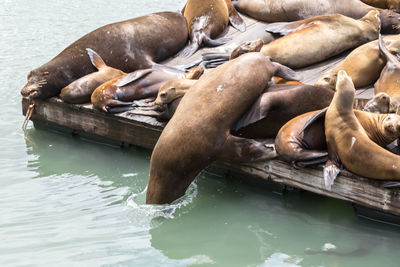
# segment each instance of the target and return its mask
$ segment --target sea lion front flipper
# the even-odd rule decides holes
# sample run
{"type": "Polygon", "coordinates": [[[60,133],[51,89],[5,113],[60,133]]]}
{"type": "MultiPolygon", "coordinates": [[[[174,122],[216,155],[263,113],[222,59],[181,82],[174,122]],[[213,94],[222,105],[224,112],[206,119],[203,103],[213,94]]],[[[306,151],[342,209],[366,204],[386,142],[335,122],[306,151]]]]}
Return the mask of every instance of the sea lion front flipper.
{"type": "Polygon", "coordinates": [[[268,32],[282,35],[286,35],[311,26],[314,24],[312,23],[302,21],[298,21],[296,22],[279,22],[268,24],[265,29],[268,32]]]}
{"type": "Polygon", "coordinates": [[[325,116],[328,109],[328,107],[327,107],[323,109],[307,118],[307,119],[301,131],[301,133],[305,131],[310,125],[320,118],[325,116]]]}
{"type": "Polygon", "coordinates": [[[238,137],[228,134],[226,141],[217,157],[218,159],[236,162],[250,162],[271,159],[277,157],[277,153],[273,144],[269,145],[264,144],[255,140],[238,137]]]}
{"type": "Polygon", "coordinates": [[[143,69],[145,70],[141,70],[135,71],[126,75],[126,76],[121,79],[117,85],[118,87],[122,87],[130,83],[138,80],[153,72],[153,70],[151,69],[143,69]]]}
{"type": "Polygon", "coordinates": [[[240,129],[258,121],[264,118],[268,115],[271,103],[270,102],[270,98],[268,97],[268,93],[264,93],[266,94],[261,95],[253,104],[250,108],[250,109],[245,112],[236,123],[232,129],[234,131],[236,131],[240,129]]]}
{"type": "Polygon", "coordinates": [[[340,167],[332,161],[330,160],[328,160],[325,165],[323,169],[324,178],[325,188],[330,191],[331,191],[331,186],[333,185],[334,181],[339,173],[340,173],[340,167]]]}
{"type": "Polygon", "coordinates": [[[225,0],[226,4],[228,8],[229,14],[229,20],[232,26],[241,32],[244,32],[246,29],[246,25],[244,21],[239,14],[233,5],[231,1],[232,0],[225,0]]]}
{"type": "Polygon", "coordinates": [[[300,152],[298,156],[303,159],[296,161],[295,160],[295,164],[300,167],[307,167],[307,166],[319,164],[324,163],[328,160],[328,153],[327,151],[309,150],[304,150],[300,152]]]}
{"type": "Polygon", "coordinates": [[[107,66],[101,57],[93,50],[89,48],[86,48],[86,50],[90,58],[91,62],[95,68],[96,67],[99,71],[102,68],[107,66]]]}
{"type": "Polygon", "coordinates": [[[277,70],[275,74],[277,76],[285,79],[291,81],[298,81],[301,79],[300,75],[290,68],[277,62],[273,62],[273,63],[277,68],[277,70]]]}

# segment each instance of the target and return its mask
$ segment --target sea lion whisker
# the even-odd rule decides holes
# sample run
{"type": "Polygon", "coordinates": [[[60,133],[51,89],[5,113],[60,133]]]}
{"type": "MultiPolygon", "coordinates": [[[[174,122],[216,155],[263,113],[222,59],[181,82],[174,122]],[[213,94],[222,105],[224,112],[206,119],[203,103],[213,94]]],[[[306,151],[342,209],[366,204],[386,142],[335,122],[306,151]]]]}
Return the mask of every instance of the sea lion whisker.
{"type": "Polygon", "coordinates": [[[22,125],[22,130],[25,131],[28,123],[32,115],[35,105],[34,103],[30,103],[26,112],[26,114],[25,119],[22,125]]]}

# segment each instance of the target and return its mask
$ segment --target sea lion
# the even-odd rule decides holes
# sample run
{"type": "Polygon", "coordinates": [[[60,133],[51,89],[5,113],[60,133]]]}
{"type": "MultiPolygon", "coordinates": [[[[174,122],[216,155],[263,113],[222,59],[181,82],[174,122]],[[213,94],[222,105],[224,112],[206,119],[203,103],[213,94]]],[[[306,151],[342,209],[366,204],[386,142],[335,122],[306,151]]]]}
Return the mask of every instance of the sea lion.
{"type": "MultiPolygon", "coordinates": [[[[341,14],[351,18],[358,19],[364,16],[370,11],[376,9],[376,8],[363,3],[359,0],[274,0],[265,1],[263,0],[237,0],[233,2],[235,7],[241,12],[250,16],[258,20],[269,22],[274,22],[295,21],[310,18],[321,15],[334,14],[341,14]]],[[[387,33],[399,33],[400,15],[390,10],[379,9],[379,14],[382,25],[382,32],[387,33]]]]}
{"type": "Polygon", "coordinates": [[[163,105],[171,103],[173,101],[178,98],[183,97],[188,90],[189,90],[192,85],[198,81],[191,79],[174,79],[176,80],[171,80],[164,83],[160,88],[156,99],[155,102],[156,105],[163,105]]]}
{"type": "MultiPolygon", "coordinates": [[[[294,118],[288,122],[280,129],[275,141],[276,151],[281,159],[294,165],[303,167],[308,165],[315,164],[324,163],[327,159],[328,154],[326,150],[325,125],[325,111],[312,111],[301,115],[294,118]]],[[[400,137],[400,128],[393,127],[393,125],[400,125],[400,116],[395,114],[376,114],[364,111],[354,110],[354,114],[370,139],[381,147],[385,147],[400,137]]]]}
{"type": "Polygon", "coordinates": [[[267,25],[267,30],[274,32],[289,32],[289,34],[281,38],[275,40],[263,46],[260,52],[266,56],[270,56],[272,60],[288,66],[292,68],[299,68],[311,65],[329,58],[349,49],[356,47],[370,41],[378,38],[380,23],[377,10],[372,10],[359,20],[355,20],[340,14],[324,15],[283,25],[276,25],[276,23],[267,25]]]}
{"type": "Polygon", "coordinates": [[[291,119],[303,113],[327,107],[330,103],[333,97],[333,93],[330,89],[316,87],[311,85],[299,84],[301,85],[271,85],[254,103],[236,123],[232,130],[232,134],[249,138],[274,138],[282,126],[291,119]]]}
{"type": "Polygon", "coordinates": [[[76,80],[86,75],[95,71],[95,69],[88,58],[84,56],[86,48],[91,48],[101,55],[107,65],[121,70],[125,72],[131,72],[138,69],[150,68],[157,65],[155,62],[159,62],[173,55],[183,48],[188,38],[188,32],[186,20],[181,14],[173,12],[161,12],[107,25],[92,31],[73,43],[65,49],[58,55],[47,63],[38,68],[31,71],[28,75],[28,82],[21,91],[22,96],[33,98],[46,98],[58,95],[61,89],[76,80]]]}
{"type": "MultiPolygon", "coordinates": [[[[386,150],[375,143],[370,139],[355,115],[353,110],[355,93],[355,89],[350,77],[343,71],[339,71],[338,76],[335,95],[326,113],[325,122],[325,130],[328,152],[328,161],[324,167],[324,177],[326,189],[329,189],[340,170],[341,163],[350,171],[358,175],[373,179],[392,180],[400,180],[400,156],[394,154],[386,150]]],[[[390,126],[399,131],[400,124],[393,124],[390,126]]]]}
{"type": "Polygon", "coordinates": [[[400,103],[400,63],[399,59],[388,50],[383,42],[382,38],[383,37],[379,36],[379,48],[381,52],[384,56],[386,60],[386,64],[382,71],[378,80],[374,85],[374,94],[383,93],[387,93],[390,97],[390,101],[392,106],[397,107],[400,103]]]}
{"type": "Polygon", "coordinates": [[[190,44],[179,54],[182,56],[187,57],[193,54],[204,44],[208,46],[217,46],[226,43],[230,39],[221,39],[213,40],[221,34],[228,25],[229,20],[236,29],[237,29],[243,32],[247,28],[243,20],[233,6],[230,0],[204,0],[200,1],[196,0],[188,0],[182,12],[186,19],[188,24],[190,40],[190,44]]]}
{"type": "Polygon", "coordinates": [[[132,101],[135,100],[153,97],[157,95],[160,87],[167,81],[180,78],[193,79],[198,79],[203,72],[201,68],[196,67],[193,71],[183,74],[172,73],[157,69],[146,69],[140,70],[124,75],[115,78],[103,84],[96,88],[91,96],[91,101],[94,108],[110,113],[117,113],[126,111],[132,109],[132,101]]]}
{"type": "Polygon", "coordinates": [[[384,9],[390,9],[396,12],[400,11],[400,1],[398,0],[360,0],[363,2],[368,5],[384,9]]]}
{"type": "MultiPolygon", "coordinates": [[[[386,61],[385,57],[379,53],[378,40],[374,40],[363,45],[353,50],[344,60],[331,70],[328,71],[321,76],[314,85],[317,86],[330,88],[335,91],[337,74],[339,70],[345,70],[352,79],[356,88],[367,86],[374,83],[378,79],[381,72],[385,65],[386,61]]],[[[389,43],[388,48],[391,53],[396,54],[400,54],[400,34],[398,35],[388,36],[383,39],[389,43]]]]}
{"type": "Polygon", "coordinates": [[[220,159],[232,161],[250,161],[266,159],[275,157],[275,152],[261,143],[254,140],[235,137],[228,133],[235,122],[251,105],[262,92],[273,75],[277,75],[289,79],[294,79],[294,72],[279,64],[271,62],[268,58],[259,53],[248,53],[218,67],[214,70],[203,75],[184,96],[176,112],[163,131],[153,151],[150,162],[150,176],[146,199],[146,204],[158,204],[169,203],[183,195],[189,185],[201,170],[216,159],[220,159]]]}
{"type": "Polygon", "coordinates": [[[364,111],[368,111],[368,112],[385,114],[386,113],[392,113],[396,112],[396,103],[393,102],[395,101],[391,101],[391,97],[387,94],[382,92],[377,94],[370,100],[366,103],[363,109],[364,111]]]}
{"type": "Polygon", "coordinates": [[[86,48],[87,52],[94,67],[96,67],[99,71],[91,73],[80,78],[62,89],[60,94],[60,98],[65,102],[69,103],[78,104],[90,102],[90,98],[94,90],[100,85],[105,82],[117,77],[125,74],[123,71],[107,66],[103,60],[96,52],[89,48],[86,48]]]}

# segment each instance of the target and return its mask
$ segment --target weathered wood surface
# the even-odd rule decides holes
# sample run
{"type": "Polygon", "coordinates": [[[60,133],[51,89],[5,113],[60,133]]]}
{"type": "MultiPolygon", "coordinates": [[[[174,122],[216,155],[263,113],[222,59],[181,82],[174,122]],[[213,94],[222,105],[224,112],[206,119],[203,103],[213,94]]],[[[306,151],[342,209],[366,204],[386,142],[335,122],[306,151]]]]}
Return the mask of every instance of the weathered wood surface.
{"type": "MultiPolygon", "coordinates": [[[[322,170],[321,166],[313,168],[300,168],[296,169],[284,162],[277,160],[272,160],[267,162],[247,164],[233,164],[225,162],[216,162],[213,166],[228,171],[232,171],[252,176],[327,196],[345,200],[370,208],[400,216],[400,189],[388,189],[381,187],[381,182],[360,177],[345,171],[341,172],[334,184],[331,191],[327,191],[324,186],[322,170]]],[[[149,149],[153,148],[165,124],[159,122],[154,118],[146,116],[135,115],[133,110],[115,115],[106,114],[93,109],[91,104],[79,105],[72,105],[64,103],[59,98],[53,98],[45,101],[35,100],[35,107],[31,119],[37,122],[46,122],[70,129],[72,133],[83,133],[116,141],[120,143],[131,144],[149,149]]],[[[177,57],[166,60],[163,64],[171,66],[185,65],[201,58],[201,54],[207,51],[228,52],[241,43],[249,38],[253,39],[262,38],[266,40],[273,37],[266,34],[263,30],[265,23],[258,22],[243,15],[247,25],[246,33],[241,33],[230,27],[224,35],[233,39],[222,47],[214,48],[203,48],[188,58],[177,57]]],[[[342,61],[349,51],[323,62],[306,68],[295,70],[301,74],[302,82],[312,84],[326,71],[334,67],[342,61]]],[[[372,85],[357,91],[355,107],[362,107],[373,94],[372,85]]],[[[29,102],[26,98],[22,100],[23,114],[25,115],[29,102]]]]}
{"type": "MultiPolygon", "coordinates": [[[[273,160],[265,162],[247,164],[233,164],[225,162],[217,162],[215,166],[229,171],[233,171],[301,189],[327,196],[345,200],[367,207],[383,211],[400,216],[400,189],[388,189],[382,188],[379,181],[359,177],[346,171],[341,173],[336,180],[330,192],[325,189],[321,167],[296,169],[284,162],[277,160],[273,160]]],[[[31,119],[35,121],[45,121],[72,129],[76,133],[83,132],[87,134],[103,137],[123,143],[131,144],[149,149],[153,148],[162,130],[164,124],[158,122],[153,118],[144,116],[130,115],[129,111],[122,115],[112,115],[94,110],[88,105],[69,105],[56,98],[47,100],[35,100],[35,108],[31,119]]],[[[23,114],[25,114],[29,104],[28,99],[23,99],[22,103],[23,109],[23,114]]]]}

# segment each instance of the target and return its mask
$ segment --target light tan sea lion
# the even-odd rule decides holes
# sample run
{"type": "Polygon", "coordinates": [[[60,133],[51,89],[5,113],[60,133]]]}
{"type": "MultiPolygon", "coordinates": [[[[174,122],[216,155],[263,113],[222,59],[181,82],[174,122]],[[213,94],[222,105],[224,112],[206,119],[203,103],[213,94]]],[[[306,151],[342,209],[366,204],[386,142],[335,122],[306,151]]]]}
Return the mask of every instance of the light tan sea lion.
{"type": "Polygon", "coordinates": [[[174,79],[176,80],[171,80],[164,83],[160,88],[156,99],[155,102],[156,105],[163,105],[171,103],[173,101],[178,98],[182,97],[190,88],[193,85],[197,82],[196,80],[184,79],[174,79]]]}
{"type": "Polygon", "coordinates": [[[31,71],[28,75],[28,82],[20,92],[24,97],[45,99],[59,94],[62,88],[76,80],[96,70],[93,66],[88,58],[82,55],[86,54],[85,48],[91,48],[101,55],[107,65],[121,70],[125,72],[131,72],[138,69],[150,68],[156,66],[156,62],[159,62],[173,55],[183,48],[188,38],[188,30],[186,20],[181,14],[174,12],[160,12],[120,22],[110,24],[97,29],[87,34],[73,43],[65,49],[58,55],[47,63],[31,71]]]}
{"type": "MultiPolygon", "coordinates": [[[[386,63],[386,59],[379,51],[378,40],[374,40],[363,45],[353,50],[341,63],[331,70],[328,71],[321,76],[315,84],[315,86],[326,87],[335,90],[337,74],[339,70],[345,70],[352,79],[356,88],[367,86],[374,83],[378,79],[380,74],[386,63]]],[[[388,36],[383,39],[387,42],[389,51],[394,54],[400,54],[400,34],[398,35],[388,36]]]]}
{"type": "Polygon", "coordinates": [[[400,15],[390,10],[379,9],[365,4],[358,0],[264,0],[238,0],[233,2],[236,8],[241,12],[259,20],[270,22],[274,22],[295,21],[310,18],[317,16],[331,14],[341,14],[351,18],[358,19],[364,16],[370,11],[375,9],[379,10],[380,15],[380,19],[382,23],[382,32],[387,33],[399,33],[400,15]]]}
{"type": "Polygon", "coordinates": [[[150,164],[150,176],[146,199],[146,204],[158,204],[169,203],[182,196],[191,182],[200,171],[215,160],[220,159],[232,161],[250,161],[267,159],[275,156],[275,151],[254,140],[236,137],[228,134],[235,122],[254,102],[264,89],[273,75],[277,75],[289,79],[294,79],[294,72],[279,64],[271,62],[268,58],[259,53],[249,53],[239,57],[220,66],[211,72],[204,74],[186,93],[172,118],[164,129],[152,153],[150,164]]]}
{"type": "Polygon", "coordinates": [[[107,66],[103,60],[96,52],[89,48],[86,48],[87,52],[94,67],[98,68],[98,71],[89,74],[82,77],[65,87],[61,90],[60,97],[64,102],[77,104],[86,103],[90,102],[90,98],[94,90],[101,84],[114,78],[125,74],[123,71],[107,66]]]}
{"type": "MultiPolygon", "coordinates": [[[[350,77],[343,71],[339,71],[335,95],[326,113],[325,122],[325,132],[328,150],[328,161],[325,165],[324,172],[325,186],[329,189],[340,170],[341,163],[350,171],[358,175],[374,179],[389,180],[400,180],[400,156],[394,154],[386,150],[375,143],[370,139],[355,115],[353,110],[355,93],[355,89],[350,77]]],[[[400,124],[392,125],[393,129],[400,130],[400,124]]]]}
{"type": "Polygon", "coordinates": [[[392,105],[397,107],[400,103],[400,62],[397,56],[390,53],[383,42],[383,41],[380,35],[379,40],[379,49],[386,59],[386,64],[381,73],[379,78],[374,86],[374,90],[375,94],[381,93],[385,93],[389,95],[391,104],[392,105]]]}
{"type": "Polygon", "coordinates": [[[190,41],[190,45],[183,50],[179,55],[186,57],[195,53],[201,45],[214,46],[218,46],[226,43],[230,39],[221,39],[213,40],[216,38],[224,31],[230,21],[234,27],[241,31],[245,31],[246,26],[243,20],[233,6],[230,0],[188,0],[182,12],[188,23],[190,41]]]}
{"type": "MultiPolygon", "coordinates": [[[[275,141],[275,146],[278,154],[281,159],[296,166],[303,167],[309,165],[323,163],[327,160],[327,150],[325,132],[325,111],[313,111],[301,115],[294,118],[288,122],[280,129],[275,141]]],[[[385,147],[400,137],[400,128],[392,127],[395,125],[400,125],[400,116],[396,114],[376,114],[364,111],[354,110],[355,115],[370,139],[381,147],[385,147]]]]}
{"type": "Polygon", "coordinates": [[[356,47],[370,41],[378,38],[380,23],[377,10],[372,10],[359,20],[355,20],[339,14],[326,15],[282,25],[276,23],[267,25],[267,30],[275,32],[290,32],[289,34],[281,38],[275,40],[263,46],[260,52],[266,56],[270,56],[272,60],[288,66],[292,68],[299,68],[311,65],[329,58],[349,49],[356,47]]]}
{"type": "Polygon", "coordinates": [[[398,107],[398,103],[396,101],[392,101],[390,96],[386,93],[381,92],[377,94],[370,100],[366,103],[363,109],[364,111],[368,111],[368,112],[385,114],[386,113],[395,113],[398,107]]]}

